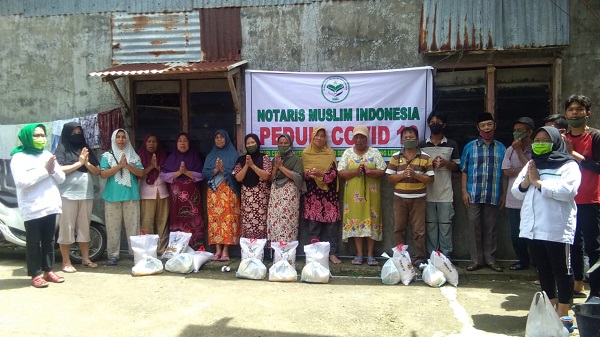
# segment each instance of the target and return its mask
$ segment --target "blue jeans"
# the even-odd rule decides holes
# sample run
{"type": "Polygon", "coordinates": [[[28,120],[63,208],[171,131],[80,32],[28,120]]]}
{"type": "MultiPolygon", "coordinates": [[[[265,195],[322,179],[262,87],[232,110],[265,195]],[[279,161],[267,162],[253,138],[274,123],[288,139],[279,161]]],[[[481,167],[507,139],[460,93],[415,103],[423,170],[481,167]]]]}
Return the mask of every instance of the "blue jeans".
{"type": "Polygon", "coordinates": [[[528,250],[528,239],[523,238],[519,238],[521,216],[520,218],[520,209],[516,209],[508,208],[508,212],[511,229],[511,239],[513,247],[519,261],[524,267],[528,267],[530,263],[530,258],[528,250]]]}
{"type": "Polygon", "coordinates": [[[426,211],[427,244],[427,250],[429,254],[433,251],[440,250],[445,256],[450,257],[453,249],[452,234],[452,220],[454,215],[453,202],[427,202],[426,211]]]}

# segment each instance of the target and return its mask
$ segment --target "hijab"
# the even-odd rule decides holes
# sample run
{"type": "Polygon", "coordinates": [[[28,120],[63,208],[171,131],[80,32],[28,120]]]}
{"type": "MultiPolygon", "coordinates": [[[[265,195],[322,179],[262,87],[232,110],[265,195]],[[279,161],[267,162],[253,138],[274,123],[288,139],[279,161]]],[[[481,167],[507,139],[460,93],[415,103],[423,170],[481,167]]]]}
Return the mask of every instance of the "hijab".
{"type": "MultiPolygon", "coordinates": [[[[282,165],[294,173],[294,183],[299,190],[306,190],[304,182],[302,178],[303,168],[302,161],[298,155],[293,152],[291,149],[286,155],[280,155],[282,160],[282,165]]],[[[288,181],[288,177],[279,169],[276,173],[273,181],[274,181],[275,186],[282,186],[288,181]]],[[[279,135],[278,140],[282,137],[285,137],[288,141],[290,145],[290,149],[292,148],[293,142],[292,144],[291,136],[287,134],[284,134],[280,136],[279,135]]],[[[274,160],[273,165],[274,167],[274,160]]]]}
{"type": "MultiPolygon", "coordinates": [[[[79,157],[83,148],[86,147],[90,149],[84,138],[83,133],[76,135],[71,134],[77,128],[81,128],[83,130],[80,123],[74,122],[67,122],[63,127],[60,138],[60,142],[55,151],[57,162],[61,165],[70,165],[79,162],[79,157]],[[81,137],[82,141],[78,141],[76,137],[81,137]]],[[[92,151],[88,151],[88,162],[95,167],[99,165],[98,161],[92,151]]],[[[88,172],[88,169],[84,165],[76,169],[81,172],[88,172]]]]}
{"type": "MultiPolygon", "coordinates": [[[[150,133],[145,136],[141,145],[137,152],[140,157],[142,165],[145,167],[151,166],[152,159],[153,153],[148,152],[146,147],[146,143],[149,138],[153,136],[157,139],[157,146],[154,154],[156,154],[157,164],[160,168],[164,163],[167,156],[165,151],[157,135],[150,133]]],[[[159,171],[156,169],[152,169],[146,176],[146,183],[149,185],[153,185],[159,175],[159,171]]]]}
{"type": "Polygon", "coordinates": [[[552,141],[552,151],[546,154],[538,155],[532,152],[532,157],[538,169],[556,169],[564,165],[570,161],[575,161],[575,159],[567,152],[565,144],[558,130],[552,126],[544,126],[536,130],[535,135],[543,130],[548,133],[552,141]]]}
{"type": "MultiPolygon", "coordinates": [[[[254,164],[261,169],[263,169],[263,162],[264,154],[260,152],[260,141],[257,135],[252,133],[245,136],[244,141],[245,145],[248,138],[253,138],[256,142],[257,148],[255,152],[251,154],[247,153],[250,156],[254,164]]],[[[259,176],[253,170],[249,169],[246,174],[243,180],[242,179],[242,184],[247,187],[253,187],[257,186],[260,180],[259,176]]],[[[236,163],[241,165],[243,167],[245,164],[246,159],[246,155],[241,155],[238,159],[236,163]]],[[[245,151],[247,152],[247,146],[245,151]]]]}
{"type": "Polygon", "coordinates": [[[182,161],[184,162],[187,170],[200,173],[202,170],[203,164],[202,160],[198,154],[193,147],[190,138],[188,134],[182,131],[178,136],[176,141],[174,145],[174,148],[170,155],[167,158],[161,169],[164,172],[169,173],[178,171],[180,167],[182,161]],[[177,147],[177,140],[182,136],[186,137],[189,143],[189,149],[184,153],[180,152],[177,147]]]}
{"type": "Polygon", "coordinates": [[[219,129],[214,133],[215,138],[219,134],[225,138],[225,145],[221,148],[217,147],[216,143],[206,158],[206,159],[202,174],[205,180],[208,181],[208,186],[211,190],[215,191],[223,179],[231,189],[237,193],[239,192],[239,184],[233,177],[232,172],[239,154],[231,142],[229,134],[224,129],[219,129]],[[216,176],[212,175],[216,166],[217,157],[221,159],[223,164],[223,173],[216,176]]]}
{"type": "MultiPolygon", "coordinates": [[[[117,166],[121,160],[122,154],[125,154],[126,159],[129,164],[134,166],[141,165],[141,159],[135,151],[131,144],[128,134],[124,129],[115,129],[111,136],[111,149],[103,154],[103,157],[106,158],[111,168],[117,166]],[[118,132],[124,132],[127,141],[123,149],[120,149],[116,143],[116,137],[118,132]]],[[[127,168],[122,168],[114,175],[116,183],[124,186],[131,187],[131,174],[127,168]]]]}
{"type": "MultiPolygon", "coordinates": [[[[313,130],[310,144],[302,151],[302,159],[303,167],[305,172],[313,168],[316,168],[325,171],[330,170],[336,161],[335,153],[327,143],[321,147],[317,147],[314,143],[314,138],[320,130],[324,130],[327,140],[327,130],[322,126],[318,126],[313,130]]],[[[322,177],[318,177],[314,179],[319,188],[326,191],[329,190],[327,183],[324,182],[322,177]]],[[[337,188],[337,178],[336,180],[336,190],[337,188]]]]}
{"type": "Polygon", "coordinates": [[[14,154],[23,152],[23,153],[35,155],[41,154],[45,149],[37,149],[33,144],[33,135],[35,128],[40,127],[44,130],[44,133],[46,133],[46,127],[42,124],[28,124],[19,131],[18,138],[21,141],[22,145],[16,147],[11,151],[10,155],[13,156],[14,154]]]}

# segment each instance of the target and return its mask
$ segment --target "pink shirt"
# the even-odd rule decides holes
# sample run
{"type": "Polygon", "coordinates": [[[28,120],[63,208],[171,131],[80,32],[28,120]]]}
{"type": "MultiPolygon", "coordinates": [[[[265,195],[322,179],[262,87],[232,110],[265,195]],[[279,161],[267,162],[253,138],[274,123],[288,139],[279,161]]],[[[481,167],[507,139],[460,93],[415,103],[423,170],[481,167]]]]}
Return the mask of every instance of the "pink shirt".
{"type": "Polygon", "coordinates": [[[156,199],[158,193],[160,199],[163,199],[169,196],[168,189],[166,183],[161,179],[160,174],[155,181],[153,185],[149,185],[146,181],[146,177],[139,178],[140,199],[144,200],[145,199],[149,199],[153,200],[156,199]]]}

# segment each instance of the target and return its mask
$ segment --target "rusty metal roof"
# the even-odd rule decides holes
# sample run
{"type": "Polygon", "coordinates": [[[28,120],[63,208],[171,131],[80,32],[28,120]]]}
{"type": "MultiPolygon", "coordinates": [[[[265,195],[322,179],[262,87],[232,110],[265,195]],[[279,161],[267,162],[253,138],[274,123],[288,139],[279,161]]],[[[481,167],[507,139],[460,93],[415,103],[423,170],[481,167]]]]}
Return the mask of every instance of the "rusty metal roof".
{"type": "Polygon", "coordinates": [[[217,61],[215,62],[178,63],[152,63],[130,64],[126,64],[115,66],[99,71],[90,73],[89,76],[112,76],[116,77],[129,76],[139,76],[148,75],[171,74],[194,73],[219,72],[225,72],[243,65],[247,63],[247,61],[217,61]]]}
{"type": "Polygon", "coordinates": [[[569,44],[569,0],[540,1],[536,0],[502,1],[478,0],[423,0],[419,38],[419,52],[423,53],[436,52],[447,52],[461,50],[469,51],[502,50],[564,46],[569,44]]]}

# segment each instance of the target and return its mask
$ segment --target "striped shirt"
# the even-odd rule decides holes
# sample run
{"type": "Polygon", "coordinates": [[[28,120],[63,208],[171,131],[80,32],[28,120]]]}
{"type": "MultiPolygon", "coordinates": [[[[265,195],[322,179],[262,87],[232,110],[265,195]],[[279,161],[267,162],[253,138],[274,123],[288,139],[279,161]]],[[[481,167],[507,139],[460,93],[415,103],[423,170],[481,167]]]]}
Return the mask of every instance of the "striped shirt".
{"type": "Polygon", "coordinates": [[[506,149],[504,145],[498,141],[494,140],[487,146],[481,137],[468,143],[465,147],[462,154],[460,168],[461,172],[467,174],[467,191],[471,198],[471,203],[483,203],[495,205],[499,205],[502,192],[502,188],[501,184],[502,178],[502,163],[506,149]]]}
{"type": "MultiPolygon", "coordinates": [[[[386,170],[386,174],[402,174],[409,164],[416,174],[424,174],[430,176],[434,176],[434,170],[431,158],[426,154],[417,149],[415,156],[410,161],[405,155],[403,151],[394,153],[390,161],[386,170]]],[[[408,177],[401,180],[395,184],[395,189],[394,194],[399,197],[404,198],[418,198],[426,196],[426,185],[413,177],[408,177]]]]}

